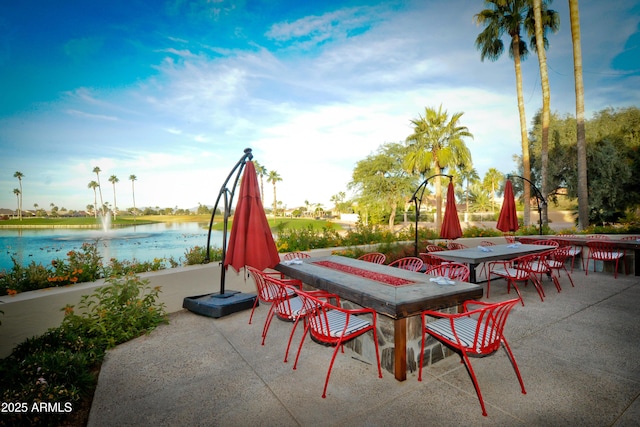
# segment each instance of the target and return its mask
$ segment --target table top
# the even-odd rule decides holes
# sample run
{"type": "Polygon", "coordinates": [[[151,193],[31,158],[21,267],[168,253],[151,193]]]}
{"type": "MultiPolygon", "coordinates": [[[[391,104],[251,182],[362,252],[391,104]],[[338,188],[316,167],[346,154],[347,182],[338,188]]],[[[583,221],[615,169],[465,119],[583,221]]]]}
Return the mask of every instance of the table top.
{"type": "Polygon", "coordinates": [[[490,261],[511,259],[525,255],[544,251],[550,249],[549,246],[529,244],[506,244],[490,246],[485,247],[490,251],[484,251],[478,247],[473,247],[469,248],[434,252],[433,255],[446,260],[461,263],[478,264],[490,261]]]}
{"type": "Polygon", "coordinates": [[[364,307],[373,308],[379,313],[395,319],[413,316],[427,309],[436,309],[458,305],[465,300],[482,298],[483,290],[480,286],[465,282],[455,281],[453,285],[439,285],[431,281],[432,276],[401,269],[340,256],[330,256],[306,258],[294,263],[279,263],[275,269],[312,287],[334,293],[345,299],[364,307]],[[406,284],[394,285],[357,274],[357,270],[364,270],[374,277],[377,273],[383,278],[394,278],[406,284]],[[344,269],[331,268],[326,265],[340,264],[344,269]],[[356,273],[345,271],[351,269],[356,273]]]}
{"type": "Polygon", "coordinates": [[[577,246],[586,246],[588,241],[597,241],[604,240],[602,241],[613,243],[617,248],[626,249],[640,249],[640,240],[633,239],[631,240],[622,240],[619,238],[615,237],[608,239],[589,239],[587,236],[581,235],[559,236],[551,235],[538,236],[540,240],[563,240],[571,243],[577,246]]]}

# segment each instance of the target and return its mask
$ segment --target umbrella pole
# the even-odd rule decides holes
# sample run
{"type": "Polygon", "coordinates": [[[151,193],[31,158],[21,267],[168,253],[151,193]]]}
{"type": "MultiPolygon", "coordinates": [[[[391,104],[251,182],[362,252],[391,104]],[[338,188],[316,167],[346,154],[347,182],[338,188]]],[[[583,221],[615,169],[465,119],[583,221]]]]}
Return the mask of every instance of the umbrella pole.
{"type": "Polygon", "coordinates": [[[216,202],[214,206],[209,225],[205,258],[204,263],[210,262],[210,245],[213,222],[220,200],[224,198],[223,227],[222,256],[220,264],[222,268],[221,272],[220,291],[220,295],[224,295],[225,287],[225,270],[224,263],[226,255],[227,244],[228,222],[232,203],[236,188],[243,169],[247,161],[253,159],[252,150],[246,147],[244,154],[232,169],[220,189],[216,202]],[[231,190],[227,187],[229,182],[236,171],[237,171],[233,186],[231,190]]]}
{"type": "Polygon", "coordinates": [[[415,211],[416,209],[415,216],[414,245],[414,256],[418,258],[418,224],[420,212],[420,209],[425,189],[428,182],[433,178],[440,176],[448,177],[450,180],[454,176],[443,174],[438,174],[429,177],[423,181],[415,191],[410,201],[414,201],[415,211]],[[417,196],[420,191],[420,197],[417,196]]]}
{"type": "Polygon", "coordinates": [[[542,211],[543,207],[547,204],[547,202],[539,189],[528,179],[518,175],[507,175],[507,178],[516,177],[514,178],[519,178],[529,183],[534,190],[534,194],[536,198],[537,205],[537,209],[539,216],[539,235],[543,235],[542,211]]]}

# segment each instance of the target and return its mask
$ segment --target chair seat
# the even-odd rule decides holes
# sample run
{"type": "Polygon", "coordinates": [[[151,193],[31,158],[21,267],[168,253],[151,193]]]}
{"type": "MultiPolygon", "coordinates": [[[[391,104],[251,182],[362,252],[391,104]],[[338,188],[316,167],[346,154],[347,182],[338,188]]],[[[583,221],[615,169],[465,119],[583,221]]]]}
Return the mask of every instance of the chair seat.
{"type": "MultiPolygon", "coordinates": [[[[344,312],[336,310],[330,310],[325,312],[327,317],[329,331],[328,335],[332,337],[340,337],[344,333],[348,335],[365,328],[369,327],[371,323],[365,319],[352,315],[348,317],[344,312]],[[348,324],[345,330],[345,325],[348,320],[348,324]]],[[[324,316],[322,313],[317,316],[324,316]]]]}
{"type": "Polygon", "coordinates": [[[528,272],[521,269],[510,267],[507,268],[499,267],[492,270],[491,269],[490,274],[495,275],[506,278],[510,278],[516,280],[523,280],[529,277],[528,272]]]}
{"type": "MultiPolygon", "coordinates": [[[[487,329],[485,336],[485,344],[478,340],[474,348],[475,337],[479,323],[475,319],[468,317],[461,317],[453,320],[456,333],[462,344],[465,347],[479,353],[481,352],[481,348],[490,344],[489,337],[493,336],[490,325],[487,329]]],[[[446,318],[442,318],[435,321],[428,323],[425,328],[453,342],[457,342],[451,326],[451,320],[446,318]]]]}
{"type": "Polygon", "coordinates": [[[625,254],[624,252],[618,251],[613,251],[611,252],[594,252],[591,257],[593,259],[601,260],[606,261],[611,261],[622,258],[625,254]]]}

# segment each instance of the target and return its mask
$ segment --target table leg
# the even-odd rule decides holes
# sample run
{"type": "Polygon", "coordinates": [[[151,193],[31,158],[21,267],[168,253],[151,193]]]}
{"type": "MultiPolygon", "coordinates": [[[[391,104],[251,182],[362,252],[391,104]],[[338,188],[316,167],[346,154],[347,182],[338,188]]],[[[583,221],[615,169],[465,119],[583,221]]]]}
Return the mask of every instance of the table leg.
{"type": "Polygon", "coordinates": [[[394,320],[394,350],[395,360],[394,367],[396,380],[402,381],[406,380],[407,362],[407,353],[406,349],[407,337],[406,332],[407,318],[401,318],[394,320]]]}
{"type": "Polygon", "coordinates": [[[476,277],[476,269],[478,265],[479,264],[474,264],[470,263],[469,266],[470,273],[469,280],[470,283],[474,283],[474,284],[478,283],[476,277]]]}

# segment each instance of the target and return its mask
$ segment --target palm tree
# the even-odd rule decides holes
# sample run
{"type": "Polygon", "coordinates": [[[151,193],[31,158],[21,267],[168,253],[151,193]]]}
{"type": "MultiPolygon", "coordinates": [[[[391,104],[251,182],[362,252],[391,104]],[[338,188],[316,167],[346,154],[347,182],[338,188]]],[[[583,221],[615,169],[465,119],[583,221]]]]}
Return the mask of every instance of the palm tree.
{"type": "Polygon", "coordinates": [[[495,168],[490,168],[486,173],[483,182],[483,186],[490,192],[491,196],[491,208],[493,213],[495,213],[495,195],[497,187],[504,178],[503,174],[495,168]]]}
{"type": "Polygon", "coordinates": [[[469,204],[469,189],[472,182],[476,182],[480,179],[476,169],[475,169],[470,162],[469,164],[465,166],[459,167],[458,172],[462,180],[466,181],[465,192],[465,201],[466,205],[465,212],[466,212],[465,219],[468,220],[469,204]]]}
{"type": "Polygon", "coordinates": [[[93,172],[96,173],[97,178],[97,182],[100,196],[101,204],[101,208],[102,216],[105,216],[104,205],[100,182],[99,174],[101,171],[100,167],[97,166],[93,168],[93,172]]]}
{"type": "Polygon", "coordinates": [[[96,188],[99,188],[99,184],[95,181],[90,181],[88,185],[88,188],[93,190],[94,194],[94,217],[97,218],[97,197],[96,188]]]}
{"type": "MultiPolygon", "coordinates": [[[[405,166],[407,170],[418,173],[424,176],[431,169],[435,175],[441,174],[447,168],[471,163],[471,155],[462,138],[467,137],[474,138],[466,126],[460,126],[459,121],[463,112],[454,113],[450,118],[447,112],[442,110],[442,104],[438,110],[429,107],[425,108],[425,115],[411,121],[415,132],[407,137],[407,154],[405,158],[405,166]]],[[[437,175],[435,179],[436,199],[436,230],[440,229],[442,218],[442,200],[441,177],[437,175]]]]}
{"type": "Polygon", "coordinates": [[[277,206],[276,187],[276,183],[282,181],[282,177],[277,173],[279,172],[271,170],[269,174],[267,181],[268,182],[273,184],[273,194],[274,198],[273,205],[273,213],[274,217],[276,216],[277,206]]]}
{"type": "Polygon", "coordinates": [[[20,216],[20,220],[21,219],[20,206],[20,197],[21,193],[20,189],[16,188],[14,188],[13,191],[17,198],[17,210],[20,216]]]}
{"type": "Polygon", "coordinates": [[[133,205],[134,223],[136,219],[136,209],[135,196],[135,192],[134,183],[137,179],[136,175],[132,174],[129,176],[129,180],[131,180],[132,184],[132,189],[133,205]]]}
{"type": "Polygon", "coordinates": [[[112,183],[113,187],[113,191],[114,201],[113,209],[114,219],[118,218],[117,217],[117,212],[116,193],[116,183],[120,181],[119,180],[116,175],[111,175],[109,179],[107,180],[112,183]]]}
{"type": "Polygon", "coordinates": [[[24,174],[18,171],[16,171],[13,176],[17,178],[19,181],[19,192],[18,209],[18,213],[20,221],[22,220],[22,208],[23,204],[22,191],[23,191],[22,186],[22,179],[24,176],[24,174]]]}
{"type": "Polygon", "coordinates": [[[578,0],[569,0],[570,17],[573,48],[574,72],[576,100],[577,142],[577,167],[578,175],[577,179],[578,191],[578,228],[582,230],[589,226],[588,182],[587,168],[585,126],[584,117],[584,91],[582,71],[581,37],[580,32],[580,24],[578,0]]]}
{"type": "MultiPolygon", "coordinates": [[[[548,193],[547,183],[548,167],[548,140],[550,116],[550,95],[546,57],[546,49],[548,45],[545,32],[548,27],[555,33],[559,28],[559,16],[555,11],[547,9],[542,0],[533,0],[533,14],[534,28],[531,28],[530,19],[528,26],[528,31],[531,38],[530,44],[535,50],[537,54],[539,63],[543,101],[542,104],[542,116],[541,121],[542,129],[541,152],[541,192],[546,201],[548,193]]],[[[544,204],[542,212],[543,220],[544,225],[548,223],[547,204],[544,204]]],[[[553,0],[548,0],[549,3],[553,0]]]]}
{"type": "MultiPolygon", "coordinates": [[[[475,22],[486,27],[478,36],[475,42],[476,46],[481,52],[481,60],[487,59],[494,61],[500,57],[504,50],[504,45],[501,39],[506,32],[510,37],[509,56],[513,58],[516,77],[517,98],[520,121],[522,152],[523,176],[529,181],[531,177],[530,167],[529,146],[527,133],[522,82],[521,61],[525,59],[528,53],[526,43],[520,38],[520,32],[529,8],[528,0],[485,0],[485,5],[490,7],[474,16],[475,22]]],[[[525,208],[524,213],[524,225],[530,225],[530,211],[529,207],[530,193],[530,186],[525,180],[524,191],[525,208]]]]}
{"type": "Polygon", "coordinates": [[[268,172],[266,168],[258,163],[256,160],[253,161],[256,173],[259,177],[260,179],[260,183],[261,201],[264,201],[264,193],[263,178],[268,172]]]}

